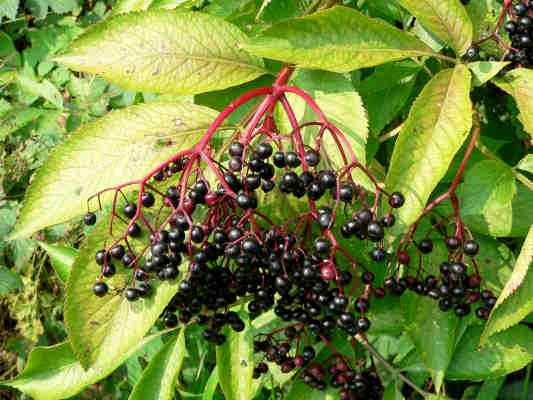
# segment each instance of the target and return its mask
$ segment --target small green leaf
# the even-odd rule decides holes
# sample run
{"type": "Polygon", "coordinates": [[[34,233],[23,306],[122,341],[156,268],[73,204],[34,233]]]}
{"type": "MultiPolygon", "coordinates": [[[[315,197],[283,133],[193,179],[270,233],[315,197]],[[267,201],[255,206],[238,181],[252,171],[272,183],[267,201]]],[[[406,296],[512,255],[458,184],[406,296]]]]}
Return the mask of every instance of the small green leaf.
{"type": "Polygon", "coordinates": [[[453,356],[459,333],[459,320],[453,312],[444,313],[439,310],[437,302],[428,298],[421,298],[412,293],[408,293],[402,296],[401,301],[404,318],[407,324],[406,329],[425,365],[432,375],[437,392],[439,391],[444,379],[446,370],[453,356]]]}
{"type": "Polygon", "coordinates": [[[301,67],[327,70],[335,72],[346,72],[356,69],[373,66],[392,61],[424,55],[431,55],[431,49],[414,37],[380,20],[370,18],[351,8],[337,6],[327,10],[315,13],[306,17],[288,20],[275,25],[243,46],[253,54],[295,64],[301,67]]]}
{"type": "Polygon", "coordinates": [[[73,42],[67,53],[55,59],[74,70],[102,75],[106,79],[129,90],[175,94],[192,94],[221,89],[249,81],[265,73],[261,60],[241,51],[241,47],[248,39],[238,28],[222,19],[205,14],[176,11],[155,10],[141,13],[132,13],[116,16],[91,27],[82,35],[73,42]]]}
{"type": "Polygon", "coordinates": [[[18,289],[22,288],[23,284],[21,279],[20,279],[19,275],[4,266],[0,266],[0,296],[5,295],[9,293],[18,289]]]}
{"type": "Polygon", "coordinates": [[[502,376],[497,378],[485,380],[481,386],[475,400],[497,400],[501,388],[506,380],[506,376],[502,376]]]}
{"type": "Polygon", "coordinates": [[[234,332],[227,327],[223,332],[227,338],[224,344],[216,347],[216,361],[218,372],[219,383],[226,400],[251,400],[255,394],[259,380],[253,380],[254,361],[253,342],[253,331],[247,318],[241,313],[241,319],[243,319],[246,325],[245,331],[238,333],[234,332]]]}
{"type": "Polygon", "coordinates": [[[528,172],[533,174],[533,154],[528,154],[517,164],[515,168],[524,171],[528,172]]]}
{"type": "MultiPolygon", "coordinates": [[[[111,290],[105,297],[96,297],[91,289],[101,272],[101,267],[95,261],[95,253],[115,238],[109,236],[109,227],[108,220],[102,220],[91,233],[85,246],[80,250],[80,254],[73,266],[68,282],[64,311],[67,330],[73,350],[81,363],[86,368],[92,366],[99,360],[116,358],[118,354],[124,353],[135,347],[156,321],[177,290],[177,282],[157,282],[152,285],[152,296],[129,303],[121,293],[131,280],[132,271],[118,266],[116,275],[106,281],[111,290]]],[[[147,238],[145,232],[142,237],[136,240],[129,240],[130,245],[137,250],[144,248],[147,238]]],[[[116,218],[113,229],[118,237],[127,225],[116,218]]]]}
{"type": "Polygon", "coordinates": [[[386,180],[386,186],[389,191],[401,191],[406,197],[405,205],[400,209],[398,214],[403,224],[408,225],[415,221],[428,200],[430,195],[445,174],[452,160],[468,135],[472,124],[471,105],[469,95],[471,78],[470,73],[464,65],[459,65],[454,69],[444,70],[433,77],[424,88],[414,103],[396,142],[386,180]]]}
{"type": "Polygon", "coordinates": [[[11,133],[25,126],[33,121],[37,120],[45,111],[36,107],[29,107],[19,106],[11,109],[4,114],[0,118],[0,140],[2,140],[6,137],[11,133]]]}
{"type": "Polygon", "coordinates": [[[325,391],[321,391],[311,388],[302,381],[298,379],[291,387],[285,399],[288,400],[299,400],[303,399],[308,400],[339,400],[339,394],[338,389],[329,388],[325,391]]]}
{"type": "Polygon", "coordinates": [[[510,94],[516,101],[520,113],[519,118],[523,125],[525,131],[532,135],[533,135],[533,70],[524,68],[518,68],[510,71],[502,77],[492,81],[503,90],[510,94]]]}
{"type": "Polygon", "coordinates": [[[509,374],[522,368],[533,361],[533,331],[526,326],[518,325],[491,337],[485,346],[480,349],[478,347],[481,334],[484,326],[470,326],[461,338],[447,371],[446,378],[452,380],[467,380],[478,381],[495,378],[509,374]]]}
{"type": "Polygon", "coordinates": [[[26,91],[30,94],[37,96],[42,97],[51,103],[56,107],[60,109],[63,108],[63,98],[56,87],[48,80],[44,80],[39,82],[27,76],[20,74],[18,74],[17,80],[22,90],[26,91]]]}
{"type": "MultiPolygon", "coordinates": [[[[87,209],[87,199],[99,191],[130,180],[139,179],[151,168],[177,152],[194,144],[205,131],[217,114],[210,109],[189,103],[155,103],[137,105],[113,112],[97,120],[81,127],[64,143],[56,147],[44,165],[37,173],[26,195],[25,203],[12,238],[18,238],[27,236],[42,228],[67,221],[84,213],[87,209]]],[[[111,196],[102,196],[104,204],[111,200],[111,196]]],[[[94,208],[98,205],[94,203],[90,205],[94,208]]]]}
{"type": "Polygon", "coordinates": [[[19,4],[19,0],[0,0],[0,20],[2,17],[6,17],[9,19],[15,19],[18,10],[19,4]]]}
{"type": "Polygon", "coordinates": [[[473,62],[468,64],[468,66],[471,71],[473,75],[473,84],[475,87],[479,87],[491,79],[495,76],[505,67],[510,63],[508,62],[498,62],[482,61],[477,62],[473,62]]]}
{"type": "Polygon", "coordinates": [[[469,47],[472,41],[473,31],[472,23],[464,7],[459,0],[399,0],[399,3],[417,18],[421,23],[441,40],[445,43],[451,45],[455,50],[458,55],[463,55],[469,47]]]}
{"type": "Polygon", "coordinates": [[[533,269],[529,267],[533,266],[533,227],[531,227],[522,248],[511,277],[502,291],[494,308],[481,338],[481,344],[484,344],[489,337],[518,323],[533,312],[533,269]]]}
{"type": "Polygon", "coordinates": [[[158,333],[143,339],[134,347],[125,352],[113,352],[112,358],[105,355],[98,359],[91,368],[85,370],[77,359],[68,342],[48,347],[37,347],[31,352],[24,371],[13,380],[0,383],[4,385],[15,388],[37,400],[58,400],[68,398],[80,392],[88,385],[98,382],[112,372],[127,359],[130,355],[143,346],[162,334],[158,333]]]}
{"type": "Polygon", "coordinates": [[[143,11],[148,9],[155,0],[118,0],[114,6],[112,10],[112,14],[118,14],[127,13],[133,11],[143,11]]]}
{"type": "Polygon", "coordinates": [[[172,400],[175,396],[175,389],[176,381],[181,370],[182,365],[187,352],[184,333],[186,328],[182,328],[179,334],[172,338],[151,360],[138,383],[137,382],[128,400],[172,400]]]}
{"type": "Polygon", "coordinates": [[[461,202],[461,214],[468,226],[474,231],[495,236],[524,236],[533,222],[533,214],[521,210],[527,203],[531,204],[533,197],[533,192],[528,190],[515,180],[511,167],[498,160],[485,160],[477,163],[470,168],[465,175],[464,183],[459,189],[459,198],[461,202]]]}
{"type": "Polygon", "coordinates": [[[67,281],[73,264],[74,264],[75,260],[79,253],[78,250],[71,247],[56,245],[52,245],[38,240],[38,243],[47,253],[50,259],[52,266],[62,281],[65,282],[67,281]]]}

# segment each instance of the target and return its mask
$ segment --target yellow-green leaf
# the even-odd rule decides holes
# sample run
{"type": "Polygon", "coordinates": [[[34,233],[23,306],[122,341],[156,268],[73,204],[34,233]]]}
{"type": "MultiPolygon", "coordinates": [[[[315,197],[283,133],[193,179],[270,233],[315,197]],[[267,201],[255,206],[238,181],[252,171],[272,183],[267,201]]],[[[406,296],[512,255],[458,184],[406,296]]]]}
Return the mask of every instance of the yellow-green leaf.
{"type": "Polygon", "coordinates": [[[533,269],[529,267],[533,266],[533,227],[530,227],[529,232],[526,238],[510,279],[502,290],[481,338],[481,344],[485,344],[489,337],[518,323],[533,312],[533,269]]]}
{"type": "MultiPolygon", "coordinates": [[[[56,147],[41,169],[37,172],[27,193],[23,208],[12,237],[17,238],[28,236],[45,227],[67,221],[86,212],[88,198],[99,191],[133,179],[138,179],[157,164],[179,151],[194,144],[205,131],[217,114],[214,110],[188,103],[152,103],[141,105],[137,105],[109,113],[105,116],[80,128],[64,143],[56,147]]],[[[102,196],[104,203],[110,200],[110,196],[102,196]]],[[[93,209],[98,204],[92,203],[93,209]]]]}
{"type": "Polygon", "coordinates": [[[106,79],[129,90],[179,94],[192,94],[221,89],[249,81],[265,73],[261,60],[241,50],[241,45],[247,41],[247,37],[238,28],[222,19],[207,14],[177,11],[156,10],[139,13],[134,12],[113,17],[91,27],[82,35],[74,41],[66,53],[55,59],[74,70],[102,75],[106,79]]]}
{"type": "Polygon", "coordinates": [[[510,71],[501,78],[495,79],[493,80],[495,84],[515,98],[520,113],[519,118],[523,125],[525,131],[532,135],[533,135],[533,70],[524,68],[518,68],[510,71]]]}
{"type": "Polygon", "coordinates": [[[451,162],[468,135],[472,124],[471,105],[469,95],[471,78],[470,73],[465,65],[459,65],[452,69],[444,70],[433,77],[424,88],[414,103],[396,142],[386,180],[386,186],[389,191],[400,191],[406,196],[405,205],[398,211],[403,224],[409,225],[417,218],[435,187],[444,176],[451,162]]]}
{"type": "Polygon", "coordinates": [[[256,55],[296,64],[301,67],[327,70],[335,72],[346,72],[356,69],[373,66],[392,61],[413,57],[432,54],[432,50],[415,37],[400,30],[380,20],[371,18],[351,8],[337,6],[305,17],[285,21],[275,25],[247,43],[244,48],[256,55]]]}
{"type": "Polygon", "coordinates": [[[150,361],[148,365],[145,369],[140,379],[133,389],[133,390],[128,400],[171,400],[175,398],[175,391],[176,381],[181,370],[182,365],[187,352],[184,333],[186,328],[182,328],[179,334],[171,339],[150,361]]]}
{"type": "Polygon", "coordinates": [[[473,31],[473,27],[468,14],[465,9],[460,0],[399,0],[399,3],[418,19],[421,23],[441,40],[452,47],[460,55],[464,54],[472,42],[473,31]]]}

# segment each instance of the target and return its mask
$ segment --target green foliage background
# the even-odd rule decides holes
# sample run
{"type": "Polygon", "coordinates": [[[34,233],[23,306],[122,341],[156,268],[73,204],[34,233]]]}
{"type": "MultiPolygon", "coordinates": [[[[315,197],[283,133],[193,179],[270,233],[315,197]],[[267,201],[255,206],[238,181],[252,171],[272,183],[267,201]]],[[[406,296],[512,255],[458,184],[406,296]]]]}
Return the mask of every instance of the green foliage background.
{"type": "MultiPolygon", "coordinates": [[[[500,306],[485,330],[474,320],[463,321],[437,313],[433,303],[411,299],[408,294],[394,304],[387,299],[373,306],[371,335],[379,351],[421,386],[430,377],[436,386],[444,385],[449,399],[533,399],[533,385],[529,385],[533,355],[531,336],[533,223],[531,182],[533,166],[530,150],[533,121],[533,82],[531,70],[500,73],[505,64],[497,62],[478,62],[442,71],[444,59],[425,57],[435,52],[463,54],[471,39],[489,31],[500,9],[498,0],[473,0],[464,8],[458,0],[440,0],[457,8],[448,18],[465,22],[455,30],[442,30],[418,3],[406,0],[315,1],[307,0],[124,0],[112,1],[48,0],[0,0],[0,382],[19,377],[10,384],[27,394],[0,385],[0,399],[38,398],[111,399],[185,398],[218,399],[246,398],[333,399],[332,394],[318,394],[274,372],[270,381],[244,388],[234,377],[247,377],[251,372],[241,361],[252,361],[246,337],[235,337],[217,353],[198,338],[197,328],[168,333],[156,326],[118,359],[93,365],[85,372],[67,341],[64,304],[66,285],[75,258],[81,253],[73,270],[80,270],[91,249],[79,249],[88,234],[97,242],[98,232],[81,225],[75,210],[63,216],[64,223],[48,227],[46,201],[20,217],[22,201],[38,169],[48,160],[53,148],[64,143],[76,129],[115,110],[139,104],[167,104],[173,113],[205,115],[190,128],[200,132],[214,113],[247,88],[270,84],[282,60],[301,65],[293,81],[312,93],[346,128],[364,132],[368,118],[368,134],[357,138],[357,152],[381,176],[390,186],[414,181],[422,203],[401,216],[409,222],[431,195],[447,189],[463,153],[461,146],[470,127],[469,96],[482,118],[482,139],[473,156],[459,191],[464,219],[481,244],[480,264],[490,287],[500,294],[500,306]],[[91,25],[129,10],[177,10],[202,12],[237,26],[243,31],[242,48],[231,49],[232,56],[248,67],[230,74],[226,66],[214,63],[211,71],[226,76],[208,91],[203,78],[184,77],[164,94],[158,94],[166,82],[144,81],[128,86],[122,70],[102,73],[90,64],[95,45],[90,38],[72,48],[71,43],[91,25]],[[310,20],[291,19],[340,3],[358,11],[352,15],[343,9],[327,10],[321,18],[329,28],[341,23],[353,29],[351,41],[344,43],[334,29],[317,33],[310,20]],[[356,57],[370,42],[358,30],[394,44],[398,51],[384,56],[356,57]],[[437,125],[427,110],[438,110],[440,103],[430,103],[439,89],[457,97],[441,112],[450,116],[449,125],[437,125]],[[394,147],[414,155],[422,146],[409,138],[422,127],[428,134],[423,153],[413,162],[394,147]],[[337,58],[327,58],[315,38],[335,42],[337,58]],[[392,26],[402,26],[414,35],[398,36],[392,26]],[[440,141],[450,129],[460,127],[451,140],[440,141]],[[26,232],[14,229],[17,218],[22,218],[26,232]],[[196,104],[175,110],[170,103],[196,104]],[[60,371],[69,371],[71,381],[66,384],[60,371]],[[24,236],[39,230],[30,240],[24,236]],[[378,18],[369,23],[367,15],[378,18]],[[442,151],[452,141],[454,146],[442,151]]],[[[386,399],[403,399],[398,382],[382,370],[387,379],[386,399]]],[[[249,323],[248,332],[269,324],[268,317],[249,323]]],[[[489,43],[481,49],[482,55],[498,57],[497,50],[489,43]]],[[[155,158],[174,153],[175,147],[156,153],[155,158]]],[[[188,136],[178,146],[190,145],[188,136]]],[[[438,212],[449,212],[445,205],[438,212]]]]}

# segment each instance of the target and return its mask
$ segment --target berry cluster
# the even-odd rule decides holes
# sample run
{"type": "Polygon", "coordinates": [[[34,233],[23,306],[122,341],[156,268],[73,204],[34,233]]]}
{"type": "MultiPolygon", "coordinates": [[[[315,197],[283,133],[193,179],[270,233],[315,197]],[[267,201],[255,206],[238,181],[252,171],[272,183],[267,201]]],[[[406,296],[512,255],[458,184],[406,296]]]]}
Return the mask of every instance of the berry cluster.
{"type": "MultiPolygon", "coordinates": [[[[341,399],[380,399],[383,389],[375,372],[347,360],[333,348],[331,357],[324,362],[316,353],[320,343],[332,348],[331,337],[345,336],[346,340],[357,335],[364,337],[371,325],[367,316],[372,296],[383,297],[387,290],[399,295],[407,288],[440,300],[441,309],[454,307],[458,315],[468,314],[467,305],[482,298],[486,303],[477,313],[485,317],[494,299],[488,292],[480,291],[479,272],[469,274],[462,258],[477,254],[477,244],[457,238],[457,247],[450,246],[450,261],[438,277],[428,276],[422,281],[420,269],[414,276],[409,271],[409,255],[402,247],[393,258],[385,250],[385,234],[395,223],[393,210],[403,206],[406,198],[399,192],[387,193],[365,166],[358,161],[347,138],[326,117],[311,97],[298,88],[283,86],[283,72],[273,88],[260,88],[242,96],[221,113],[199,143],[164,162],[143,178],[98,193],[114,191],[113,205],[109,223],[110,243],[94,255],[101,272],[93,288],[94,295],[104,297],[109,292],[120,293],[130,302],[153,294],[161,282],[180,279],[177,292],[162,314],[162,323],[169,328],[182,324],[196,323],[203,327],[203,336],[210,344],[223,345],[229,329],[239,333],[246,328],[245,318],[231,309],[236,304],[245,304],[250,319],[272,310],[282,328],[256,337],[255,350],[259,359],[253,375],[259,377],[269,370],[267,362],[278,364],[284,373],[301,368],[303,380],[312,387],[324,390],[328,385],[339,389],[341,399]],[[243,131],[238,131],[226,147],[216,148],[211,139],[229,115],[248,101],[259,96],[265,96],[243,131]],[[375,276],[340,244],[354,240],[371,243],[370,258],[377,262],[387,261],[397,269],[382,285],[374,287],[375,276]],[[285,93],[292,93],[302,98],[318,117],[318,121],[297,122],[285,93]],[[292,132],[279,132],[272,112],[277,104],[284,109],[291,125],[292,132]],[[283,207],[287,204],[295,212],[278,222],[271,206],[283,207]],[[130,270],[131,277],[125,286],[112,279],[119,269],[130,270]],[[371,191],[353,178],[355,170],[362,171],[374,187],[371,191]],[[129,199],[123,191],[132,184],[136,186],[136,200],[129,199]],[[112,231],[118,220],[125,226],[117,237],[112,231]],[[304,129],[312,139],[304,143],[304,129]],[[333,140],[327,146],[326,137],[333,140]],[[119,194],[125,200],[120,205],[119,194]]],[[[417,245],[423,255],[432,251],[432,242],[427,239],[417,245]]],[[[96,213],[90,212],[84,217],[87,225],[96,224],[96,213]]]]}
{"type": "Polygon", "coordinates": [[[506,22],[504,27],[509,36],[511,43],[511,47],[505,56],[505,60],[521,66],[531,66],[533,62],[533,19],[531,15],[533,14],[533,1],[525,0],[527,1],[521,1],[513,5],[511,12],[509,13],[510,19],[506,22]]]}

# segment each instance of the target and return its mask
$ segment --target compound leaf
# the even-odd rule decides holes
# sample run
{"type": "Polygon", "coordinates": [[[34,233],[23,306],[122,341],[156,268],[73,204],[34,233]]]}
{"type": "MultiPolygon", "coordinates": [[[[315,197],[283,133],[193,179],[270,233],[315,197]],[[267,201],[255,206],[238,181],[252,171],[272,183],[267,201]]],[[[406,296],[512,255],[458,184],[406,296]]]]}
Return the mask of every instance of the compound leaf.
{"type": "MultiPolygon", "coordinates": [[[[130,180],[139,179],[151,168],[180,150],[194,144],[216,116],[216,111],[189,103],[152,103],[142,105],[137,105],[109,113],[105,116],[80,128],[64,143],[57,146],[44,165],[37,173],[27,193],[24,205],[12,238],[18,238],[27,236],[45,227],[67,221],[87,211],[87,199],[99,191],[130,180]]],[[[102,196],[103,203],[107,202],[111,197],[102,196]]]]}
{"type": "Polygon", "coordinates": [[[479,381],[503,376],[521,369],[533,360],[533,331],[525,326],[517,325],[505,331],[492,336],[485,346],[479,349],[479,341],[484,327],[477,325],[469,327],[461,338],[447,371],[446,378],[452,380],[466,380],[479,381]]]}
{"type": "Polygon", "coordinates": [[[268,29],[259,36],[244,44],[244,48],[256,55],[296,64],[301,67],[327,70],[335,72],[346,72],[356,69],[373,66],[391,61],[431,54],[431,49],[416,38],[382,21],[370,18],[353,9],[341,6],[337,6],[305,17],[281,22],[268,29]]]}
{"type": "Polygon", "coordinates": [[[90,369],[85,370],[77,359],[68,342],[64,342],[53,346],[45,347],[36,347],[30,354],[26,367],[22,373],[14,379],[0,384],[18,389],[36,400],[56,400],[68,398],[80,392],[83,388],[100,380],[108,375],[127,359],[133,353],[160,335],[160,333],[148,337],[141,341],[134,347],[123,353],[113,352],[113,357],[104,356],[98,359],[90,369]]]}
{"type": "Polygon", "coordinates": [[[459,0],[399,0],[399,3],[411,13],[428,29],[443,42],[453,47],[456,52],[460,55],[464,54],[472,42],[473,30],[472,23],[466,10],[459,0]]]}
{"type": "Polygon", "coordinates": [[[495,79],[493,80],[495,84],[512,96],[515,100],[520,111],[519,118],[523,125],[525,131],[532,135],[533,133],[533,70],[524,68],[518,68],[510,71],[501,78],[495,79]]]}
{"type": "Polygon", "coordinates": [[[238,28],[220,18],[205,14],[177,11],[155,10],[141,13],[132,13],[116,16],[89,28],[86,32],[73,42],[66,54],[56,57],[56,61],[60,62],[74,70],[102,75],[106,79],[129,90],[179,94],[192,94],[221,89],[252,80],[266,72],[261,60],[241,50],[241,45],[248,39],[238,28]]]}
{"type": "MultiPolygon", "coordinates": [[[[115,359],[118,354],[127,352],[138,344],[146,333],[153,325],[177,290],[177,282],[160,281],[152,285],[153,294],[149,297],[130,302],[123,297],[122,291],[131,281],[132,271],[118,265],[116,275],[106,281],[110,288],[106,296],[98,297],[93,294],[92,287],[101,272],[101,267],[96,263],[94,254],[115,238],[109,236],[109,222],[103,219],[92,232],[74,264],[68,281],[65,306],[65,321],[72,348],[84,368],[92,367],[97,360],[115,359]]],[[[147,231],[138,239],[129,241],[133,249],[143,249],[147,240],[147,231]]],[[[112,229],[116,234],[115,240],[125,230],[126,224],[116,218],[112,229]]]]}
{"type": "Polygon", "coordinates": [[[530,268],[533,263],[533,227],[530,227],[529,233],[523,245],[511,277],[502,291],[494,308],[481,338],[481,343],[484,344],[489,337],[518,323],[533,312],[533,269],[530,268]]]}
{"type": "Polygon", "coordinates": [[[460,149],[470,130],[472,121],[470,100],[469,96],[471,76],[465,65],[459,65],[453,69],[444,70],[433,77],[424,88],[414,103],[406,120],[395,145],[386,181],[387,190],[402,192],[406,198],[406,203],[399,211],[398,215],[405,225],[409,225],[416,219],[426,203],[430,195],[445,174],[456,153],[460,149]]]}
{"type": "Polygon", "coordinates": [[[163,347],[150,361],[137,384],[135,386],[128,400],[171,400],[175,398],[175,387],[177,378],[181,370],[182,365],[187,352],[185,341],[184,328],[182,328],[179,334],[171,339],[163,347]]]}

